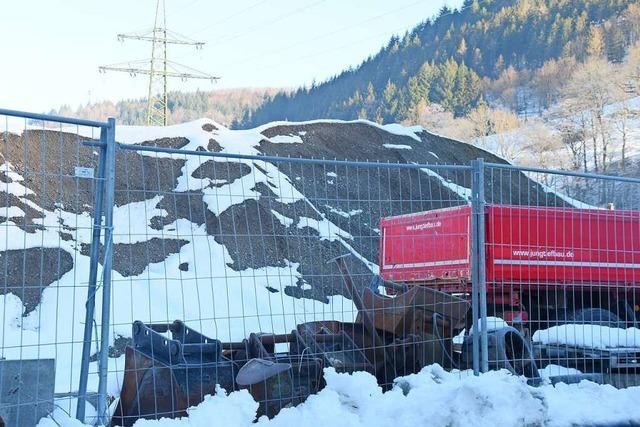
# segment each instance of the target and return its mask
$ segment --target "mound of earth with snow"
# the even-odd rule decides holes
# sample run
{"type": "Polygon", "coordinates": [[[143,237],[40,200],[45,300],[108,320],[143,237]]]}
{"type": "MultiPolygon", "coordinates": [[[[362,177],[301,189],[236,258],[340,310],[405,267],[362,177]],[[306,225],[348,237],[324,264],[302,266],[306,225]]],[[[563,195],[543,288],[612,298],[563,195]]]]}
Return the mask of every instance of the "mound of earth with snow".
{"type": "MultiPolygon", "coordinates": [[[[122,371],[121,343],[126,343],[132,321],[163,322],[181,319],[210,337],[238,340],[253,332],[287,332],[300,322],[323,319],[352,320],[356,311],[345,295],[337,269],[326,261],[340,254],[352,253],[351,268],[359,286],[365,286],[378,271],[379,221],[381,217],[468,203],[470,180],[469,172],[391,167],[386,163],[465,164],[479,156],[496,163],[502,160],[475,147],[413,128],[364,122],[319,121],[304,123],[274,123],[250,130],[230,130],[206,119],[163,128],[117,126],[116,140],[123,144],[151,145],[207,153],[379,161],[375,167],[358,167],[332,163],[307,163],[119,150],[117,154],[114,216],[113,337],[112,371],[122,371]]],[[[75,130],[52,131],[30,129],[2,135],[0,176],[0,238],[1,292],[3,358],[55,357],[57,392],[72,391],[77,385],[91,238],[93,181],[75,177],[75,166],[97,168],[96,149],[82,145],[79,140],[95,135],[77,135],[75,130]]],[[[486,190],[494,202],[562,205],[566,203],[523,175],[507,181],[497,173],[486,176],[486,190]]],[[[120,389],[114,373],[113,393],[120,389]]]]}

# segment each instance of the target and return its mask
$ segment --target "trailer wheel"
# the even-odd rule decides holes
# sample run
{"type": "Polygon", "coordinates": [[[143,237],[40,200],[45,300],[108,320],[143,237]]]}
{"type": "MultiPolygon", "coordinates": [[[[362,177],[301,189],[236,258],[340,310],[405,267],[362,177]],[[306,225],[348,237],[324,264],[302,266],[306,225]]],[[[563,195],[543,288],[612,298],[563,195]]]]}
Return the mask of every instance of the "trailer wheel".
{"type": "Polygon", "coordinates": [[[614,328],[626,328],[625,323],[619,316],[608,310],[600,308],[585,308],[583,309],[579,309],[570,314],[568,319],[569,323],[588,324],[613,327],[614,328]]]}

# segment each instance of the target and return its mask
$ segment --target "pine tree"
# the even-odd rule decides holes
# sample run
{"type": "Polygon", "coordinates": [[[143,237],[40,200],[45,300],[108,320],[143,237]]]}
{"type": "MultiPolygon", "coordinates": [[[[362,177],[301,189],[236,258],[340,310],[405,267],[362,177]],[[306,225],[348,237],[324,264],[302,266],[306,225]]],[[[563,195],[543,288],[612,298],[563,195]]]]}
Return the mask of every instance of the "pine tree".
{"type": "Polygon", "coordinates": [[[464,57],[467,51],[467,44],[464,38],[462,38],[458,46],[457,52],[460,57],[464,57]]]}
{"type": "Polygon", "coordinates": [[[408,83],[408,94],[410,106],[411,107],[418,104],[422,100],[428,101],[432,83],[434,77],[435,71],[434,67],[428,63],[424,63],[420,68],[418,74],[411,78],[408,83]]]}
{"type": "Polygon", "coordinates": [[[431,99],[436,102],[441,103],[446,110],[453,110],[454,102],[454,89],[456,81],[456,77],[458,72],[458,65],[454,60],[450,58],[445,63],[438,66],[438,74],[431,92],[431,99]]]}
{"type": "Polygon", "coordinates": [[[589,35],[587,47],[587,51],[586,52],[588,56],[597,57],[601,57],[604,53],[604,39],[602,29],[599,27],[594,26],[589,30],[589,35]]]}
{"type": "Polygon", "coordinates": [[[389,80],[388,81],[382,93],[382,105],[381,116],[383,120],[388,121],[394,121],[396,113],[398,112],[398,97],[397,88],[395,84],[389,80]]]}

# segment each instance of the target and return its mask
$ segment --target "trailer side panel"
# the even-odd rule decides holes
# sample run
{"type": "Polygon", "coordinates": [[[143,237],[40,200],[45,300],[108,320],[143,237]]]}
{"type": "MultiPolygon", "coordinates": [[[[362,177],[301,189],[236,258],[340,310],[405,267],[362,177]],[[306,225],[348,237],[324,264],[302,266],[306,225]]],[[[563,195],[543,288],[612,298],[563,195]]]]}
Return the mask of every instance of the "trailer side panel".
{"type": "Polygon", "coordinates": [[[381,219],[380,227],[382,234],[380,245],[381,276],[386,280],[401,282],[427,281],[437,279],[468,278],[470,271],[470,228],[471,208],[466,206],[443,209],[381,219]]]}
{"type": "Polygon", "coordinates": [[[596,286],[616,284],[636,284],[640,279],[640,212],[566,208],[544,208],[521,206],[488,206],[487,211],[487,281],[497,283],[569,284],[596,286]]]}

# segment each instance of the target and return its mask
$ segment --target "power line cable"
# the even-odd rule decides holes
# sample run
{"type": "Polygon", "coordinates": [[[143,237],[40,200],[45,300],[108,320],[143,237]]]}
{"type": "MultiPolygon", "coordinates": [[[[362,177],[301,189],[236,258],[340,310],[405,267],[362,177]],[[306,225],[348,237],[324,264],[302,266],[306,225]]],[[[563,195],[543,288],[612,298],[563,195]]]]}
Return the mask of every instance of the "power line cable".
{"type": "MultiPolygon", "coordinates": [[[[270,20],[255,25],[239,33],[229,36],[210,45],[215,46],[240,38],[265,27],[281,21],[289,17],[314,7],[322,3],[326,2],[326,0],[317,0],[317,1],[309,5],[304,6],[270,20]]],[[[266,2],[266,0],[262,0],[254,4],[251,8],[255,7],[262,3],[266,2]]],[[[243,11],[240,11],[235,14],[225,19],[227,20],[234,16],[239,14],[243,11]]],[[[193,36],[204,31],[202,30],[190,34],[193,36]]],[[[184,59],[186,55],[179,58],[180,59],[184,59]]],[[[205,30],[212,26],[208,26],[205,30]]]]}
{"type": "Polygon", "coordinates": [[[270,51],[264,52],[259,55],[247,58],[243,60],[234,62],[227,65],[232,67],[271,55],[290,50],[291,48],[317,41],[334,35],[360,26],[384,17],[423,3],[428,2],[428,0],[419,0],[406,5],[369,18],[363,21],[343,27],[310,39],[300,41],[283,48],[270,51]]]}
{"type": "Polygon", "coordinates": [[[192,33],[192,35],[196,35],[202,33],[202,32],[219,25],[223,23],[227,22],[235,17],[243,14],[263,4],[268,0],[260,0],[255,3],[230,15],[226,16],[226,17],[208,24],[204,27],[197,30],[192,33]]]}
{"type": "MultiPolygon", "coordinates": [[[[386,31],[354,41],[336,47],[332,47],[324,50],[314,52],[313,54],[295,58],[287,63],[282,62],[269,67],[262,68],[262,70],[266,70],[277,69],[288,65],[292,62],[297,62],[308,59],[313,58],[327,54],[337,50],[342,50],[351,46],[357,44],[376,38],[383,36],[389,33],[387,29],[386,31]]],[[[397,28],[390,31],[392,36],[395,34],[408,31],[420,24],[412,24],[408,26],[406,25],[397,28]]],[[[456,14],[461,12],[471,7],[473,5],[468,5],[457,9],[455,9],[450,12],[436,16],[439,18],[456,14]]],[[[478,0],[478,4],[486,3],[486,0],[478,0]]]]}
{"type": "Polygon", "coordinates": [[[240,32],[230,36],[223,38],[212,44],[209,45],[214,46],[239,38],[246,36],[260,29],[262,29],[269,25],[272,25],[285,19],[289,17],[297,14],[314,7],[327,1],[325,0],[318,0],[306,6],[301,7],[272,19],[267,20],[246,29],[240,32]]]}
{"type": "Polygon", "coordinates": [[[166,14],[167,17],[174,17],[179,15],[183,13],[197,3],[198,3],[202,0],[192,0],[192,1],[182,7],[176,11],[172,12],[166,14]]]}

